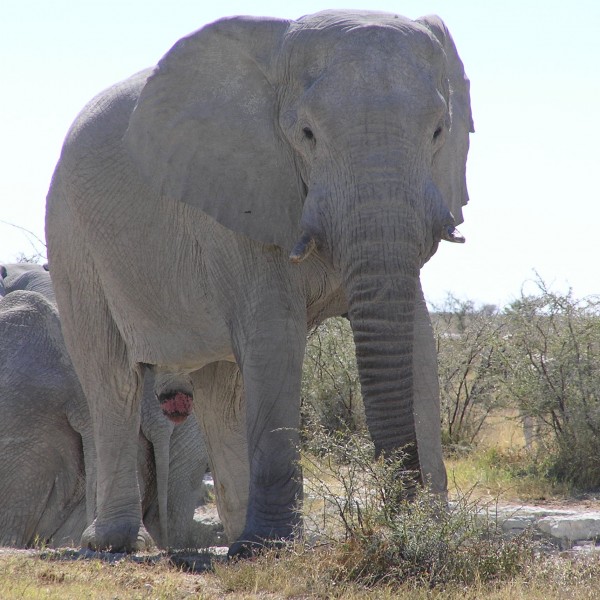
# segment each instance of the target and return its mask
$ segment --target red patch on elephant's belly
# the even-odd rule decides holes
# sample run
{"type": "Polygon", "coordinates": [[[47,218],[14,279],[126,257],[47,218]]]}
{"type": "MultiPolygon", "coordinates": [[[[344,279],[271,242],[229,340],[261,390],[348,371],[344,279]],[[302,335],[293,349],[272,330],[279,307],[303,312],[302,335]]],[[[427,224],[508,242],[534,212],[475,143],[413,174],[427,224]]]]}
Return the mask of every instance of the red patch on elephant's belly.
{"type": "Polygon", "coordinates": [[[191,414],[193,407],[193,398],[189,395],[181,392],[177,392],[161,401],[161,408],[164,415],[169,419],[176,424],[182,423],[191,414]]]}

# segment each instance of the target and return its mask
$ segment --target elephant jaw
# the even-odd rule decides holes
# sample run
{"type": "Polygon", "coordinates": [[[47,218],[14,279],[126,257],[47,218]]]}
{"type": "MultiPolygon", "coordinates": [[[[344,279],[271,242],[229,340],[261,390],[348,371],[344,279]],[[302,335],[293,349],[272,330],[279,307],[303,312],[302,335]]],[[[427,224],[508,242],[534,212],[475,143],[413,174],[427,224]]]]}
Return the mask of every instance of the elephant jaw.
{"type": "Polygon", "coordinates": [[[183,423],[193,410],[193,397],[183,392],[175,392],[168,394],[160,395],[160,403],[161,409],[164,415],[175,424],[183,423]]]}

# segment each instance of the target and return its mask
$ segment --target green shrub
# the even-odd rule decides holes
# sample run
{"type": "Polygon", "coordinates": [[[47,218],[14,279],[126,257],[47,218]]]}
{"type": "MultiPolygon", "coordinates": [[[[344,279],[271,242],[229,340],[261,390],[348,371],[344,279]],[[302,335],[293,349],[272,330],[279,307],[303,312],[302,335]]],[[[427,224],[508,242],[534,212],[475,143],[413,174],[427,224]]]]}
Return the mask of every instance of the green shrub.
{"type": "MultiPolygon", "coordinates": [[[[458,300],[450,296],[443,306],[434,308],[432,319],[438,354],[443,444],[447,450],[472,448],[480,441],[489,416],[507,408],[535,423],[536,437],[535,452],[530,452],[529,460],[534,463],[542,461],[549,479],[587,489],[600,487],[600,301],[592,299],[577,300],[571,295],[554,293],[539,279],[537,294],[523,295],[502,312],[491,306],[476,308],[472,302],[458,300]]],[[[304,423],[318,424],[330,432],[346,433],[365,430],[365,421],[351,329],[347,319],[328,319],[308,339],[302,385],[302,411],[304,423]]]]}
{"type": "Polygon", "coordinates": [[[361,433],[331,434],[323,428],[312,428],[311,438],[316,447],[329,449],[321,460],[308,453],[304,455],[305,484],[308,497],[321,500],[320,511],[312,510],[306,519],[330,541],[331,577],[340,582],[354,581],[369,586],[411,581],[433,587],[449,584],[470,584],[510,578],[522,572],[532,560],[534,545],[526,535],[506,540],[494,521],[482,516],[483,509],[465,495],[449,508],[444,499],[419,486],[414,501],[407,501],[407,489],[412,486],[411,474],[403,471],[401,453],[394,457],[375,459],[371,441],[361,433]]]}
{"type": "Polygon", "coordinates": [[[560,294],[550,291],[542,280],[537,280],[538,294],[523,295],[506,310],[506,323],[509,334],[504,340],[503,355],[506,377],[506,393],[512,397],[522,415],[532,418],[537,425],[536,446],[538,454],[550,462],[549,475],[580,488],[598,488],[600,484],[600,302],[592,298],[577,300],[570,293],[560,294]]]}
{"type": "Polygon", "coordinates": [[[477,442],[481,431],[489,415],[503,405],[500,375],[499,342],[503,336],[504,323],[496,308],[492,306],[476,307],[471,301],[463,301],[449,295],[443,305],[435,307],[432,313],[432,322],[437,348],[442,425],[442,442],[447,449],[463,449],[473,447],[477,442]]]}
{"type": "Polygon", "coordinates": [[[354,431],[365,428],[364,410],[358,373],[356,364],[355,349],[351,327],[347,319],[340,317],[327,320],[311,333],[308,339],[304,363],[302,386],[302,410],[304,421],[308,419],[325,427],[329,431],[354,431]]]}

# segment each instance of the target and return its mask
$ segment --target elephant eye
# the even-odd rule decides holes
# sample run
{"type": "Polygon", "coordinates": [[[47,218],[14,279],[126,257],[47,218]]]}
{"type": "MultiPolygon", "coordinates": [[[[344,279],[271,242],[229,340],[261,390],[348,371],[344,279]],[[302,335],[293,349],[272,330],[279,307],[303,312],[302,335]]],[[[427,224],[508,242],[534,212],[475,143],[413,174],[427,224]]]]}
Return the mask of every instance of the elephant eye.
{"type": "Polygon", "coordinates": [[[314,140],[314,134],[312,130],[308,127],[304,127],[303,130],[303,132],[305,136],[308,140],[314,140]]]}
{"type": "Polygon", "coordinates": [[[433,136],[433,140],[437,140],[440,136],[442,134],[443,130],[442,126],[439,126],[434,132],[433,136]]]}

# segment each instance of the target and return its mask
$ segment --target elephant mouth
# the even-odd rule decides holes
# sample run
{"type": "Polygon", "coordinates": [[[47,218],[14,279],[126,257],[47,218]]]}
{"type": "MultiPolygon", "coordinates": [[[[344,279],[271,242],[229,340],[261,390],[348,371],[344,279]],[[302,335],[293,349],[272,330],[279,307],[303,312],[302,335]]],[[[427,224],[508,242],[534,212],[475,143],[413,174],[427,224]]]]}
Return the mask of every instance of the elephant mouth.
{"type": "Polygon", "coordinates": [[[161,394],[160,399],[159,399],[162,412],[169,420],[176,424],[183,423],[193,410],[193,397],[182,392],[172,392],[174,393],[161,394]]]}

